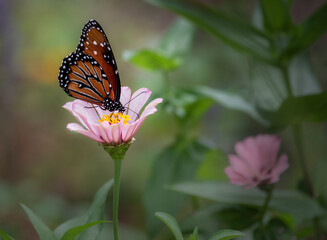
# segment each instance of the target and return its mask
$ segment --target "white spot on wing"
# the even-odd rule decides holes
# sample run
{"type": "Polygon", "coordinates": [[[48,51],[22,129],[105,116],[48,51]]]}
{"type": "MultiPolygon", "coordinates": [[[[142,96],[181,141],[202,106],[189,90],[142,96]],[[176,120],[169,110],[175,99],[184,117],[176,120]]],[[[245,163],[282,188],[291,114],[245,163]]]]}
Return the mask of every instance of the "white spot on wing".
{"type": "Polygon", "coordinates": [[[97,45],[97,43],[94,39],[93,44],[96,45],[97,45]]]}
{"type": "Polygon", "coordinates": [[[97,51],[93,51],[94,54],[97,55],[97,51]]]}

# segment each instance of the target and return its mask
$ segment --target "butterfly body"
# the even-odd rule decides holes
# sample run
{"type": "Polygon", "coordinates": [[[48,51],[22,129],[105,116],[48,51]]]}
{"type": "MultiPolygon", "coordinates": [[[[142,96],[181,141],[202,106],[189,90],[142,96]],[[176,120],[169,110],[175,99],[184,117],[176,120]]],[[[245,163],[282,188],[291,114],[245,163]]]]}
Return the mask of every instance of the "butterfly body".
{"type": "Polygon", "coordinates": [[[94,20],[91,20],[87,22],[82,30],[80,41],[75,51],[64,58],[59,70],[59,84],[68,95],[88,102],[99,106],[104,110],[123,112],[125,110],[120,101],[120,93],[121,89],[119,76],[116,62],[108,40],[101,26],[94,20]]]}

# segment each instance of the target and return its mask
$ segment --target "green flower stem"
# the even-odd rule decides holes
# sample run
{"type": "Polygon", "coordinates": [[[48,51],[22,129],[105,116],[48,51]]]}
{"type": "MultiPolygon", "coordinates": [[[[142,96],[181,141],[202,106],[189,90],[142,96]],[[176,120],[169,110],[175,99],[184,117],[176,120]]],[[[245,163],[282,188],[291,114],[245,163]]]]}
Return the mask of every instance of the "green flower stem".
{"type": "Polygon", "coordinates": [[[117,146],[108,146],[104,145],[104,150],[109,153],[114,162],[114,179],[113,200],[113,224],[114,236],[114,240],[118,240],[119,239],[118,230],[118,217],[119,199],[120,179],[122,160],[124,159],[126,151],[127,151],[131,143],[126,143],[128,144],[124,144],[117,146]]]}
{"type": "Polygon", "coordinates": [[[118,216],[119,198],[120,180],[121,166],[122,160],[114,160],[114,175],[113,202],[113,224],[114,236],[114,240],[118,240],[118,216]]]}
{"type": "Polygon", "coordinates": [[[263,224],[264,217],[268,209],[269,203],[272,197],[272,196],[274,185],[270,185],[265,188],[261,188],[266,192],[266,198],[264,203],[262,207],[259,221],[260,221],[259,223],[261,228],[263,228],[264,225],[263,224]]]}

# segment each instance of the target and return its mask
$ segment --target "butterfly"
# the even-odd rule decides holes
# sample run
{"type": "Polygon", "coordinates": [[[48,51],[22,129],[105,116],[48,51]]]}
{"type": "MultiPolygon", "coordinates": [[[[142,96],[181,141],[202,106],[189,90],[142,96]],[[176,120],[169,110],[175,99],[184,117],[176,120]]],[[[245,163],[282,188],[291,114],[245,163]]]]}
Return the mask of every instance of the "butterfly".
{"type": "Polygon", "coordinates": [[[63,59],[62,64],[59,69],[59,73],[58,78],[60,87],[70,96],[100,106],[100,108],[104,110],[124,112],[126,108],[120,103],[121,86],[117,66],[112,49],[106,36],[102,28],[99,23],[92,19],[84,25],[78,46],[77,45],[76,51],[71,53],[63,59]]]}

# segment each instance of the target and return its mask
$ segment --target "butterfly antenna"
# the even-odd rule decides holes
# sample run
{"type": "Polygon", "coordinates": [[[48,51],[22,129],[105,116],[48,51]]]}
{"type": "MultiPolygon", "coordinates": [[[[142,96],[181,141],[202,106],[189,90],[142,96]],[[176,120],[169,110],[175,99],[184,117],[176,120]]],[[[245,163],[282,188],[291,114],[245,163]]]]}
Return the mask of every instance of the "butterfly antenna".
{"type": "Polygon", "coordinates": [[[89,107],[87,106],[84,107],[89,109],[92,108],[93,108],[97,114],[99,118],[100,120],[101,118],[99,114],[97,110],[96,112],[96,108],[101,106],[96,105],[95,107],[92,103],[92,106],[89,107]]]}
{"type": "Polygon", "coordinates": [[[137,120],[139,118],[139,114],[133,110],[127,107],[126,108],[127,110],[131,111],[137,115],[137,120]]]}
{"type": "Polygon", "coordinates": [[[144,93],[146,93],[146,91],[143,91],[141,92],[131,99],[126,103],[125,103],[123,107],[124,107],[128,104],[133,100],[139,96],[144,93]]]}
{"type": "Polygon", "coordinates": [[[126,109],[131,111],[137,115],[137,120],[139,118],[139,114],[137,113],[133,110],[127,107],[124,107],[131,102],[133,100],[139,96],[144,93],[146,93],[146,91],[143,91],[141,92],[131,99],[126,103],[125,103],[123,107],[126,108],[126,109]]]}
{"type": "Polygon", "coordinates": [[[94,108],[95,109],[97,107],[101,107],[97,105],[98,106],[95,106],[93,105],[89,107],[87,106],[84,107],[89,109],[90,108],[94,108]]]}

